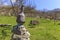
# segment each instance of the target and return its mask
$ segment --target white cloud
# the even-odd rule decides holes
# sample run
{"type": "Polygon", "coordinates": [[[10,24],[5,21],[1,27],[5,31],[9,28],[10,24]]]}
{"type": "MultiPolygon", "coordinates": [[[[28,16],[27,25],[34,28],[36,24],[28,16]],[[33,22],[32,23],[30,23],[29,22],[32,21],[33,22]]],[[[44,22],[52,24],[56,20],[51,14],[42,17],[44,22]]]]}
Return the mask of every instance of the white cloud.
{"type": "Polygon", "coordinates": [[[11,0],[12,2],[16,2],[16,0],[11,0]]]}
{"type": "Polygon", "coordinates": [[[4,3],[3,5],[8,5],[8,3],[4,3]]]}

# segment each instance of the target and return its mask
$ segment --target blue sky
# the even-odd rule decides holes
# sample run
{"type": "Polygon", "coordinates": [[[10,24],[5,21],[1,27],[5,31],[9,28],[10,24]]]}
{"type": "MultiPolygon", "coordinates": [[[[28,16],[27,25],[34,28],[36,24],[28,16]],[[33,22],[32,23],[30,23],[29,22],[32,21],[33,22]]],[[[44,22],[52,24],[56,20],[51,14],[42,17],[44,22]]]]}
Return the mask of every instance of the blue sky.
{"type": "Polygon", "coordinates": [[[60,0],[37,0],[36,2],[37,8],[38,10],[42,9],[46,9],[51,10],[56,8],[60,8],[60,0]]]}
{"type": "MultiPolygon", "coordinates": [[[[60,0],[33,0],[34,4],[35,5],[37,10],[47,9],[50,10],[57,8],[60,8],[60,0]]],[[[5,0],[5,4],[10,4],[10,1],[9,0],[5,0]]]]}

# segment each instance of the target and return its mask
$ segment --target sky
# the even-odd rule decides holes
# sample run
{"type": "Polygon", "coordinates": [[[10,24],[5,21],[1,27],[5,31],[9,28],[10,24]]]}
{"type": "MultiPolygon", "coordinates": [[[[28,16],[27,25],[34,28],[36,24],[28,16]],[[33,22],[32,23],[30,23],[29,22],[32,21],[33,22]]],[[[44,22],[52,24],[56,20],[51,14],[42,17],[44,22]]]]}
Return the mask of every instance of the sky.
{"type": "MultiPolygon", "coordinates": [[[[60,8],[60,0],[33,0],[34,5],[35,5],[37,10],[41,10],[45,9],[50,10],[57,8],[60,8]]],[[[10,3],[10,1],[8,0],[3,0],[1,1],[5,1],[4,4],[5,5],[11,4],[10,3]]],[[[15,2],[15,0],[12,1],[15,2]]]]}
{"type": "Polygon", "coordinates": [[[60,8],[60,0],[37,0],[36,3],[37,8],[38,10],[42,9],[46,9],[51,10],[56,8],[60,8]]]}

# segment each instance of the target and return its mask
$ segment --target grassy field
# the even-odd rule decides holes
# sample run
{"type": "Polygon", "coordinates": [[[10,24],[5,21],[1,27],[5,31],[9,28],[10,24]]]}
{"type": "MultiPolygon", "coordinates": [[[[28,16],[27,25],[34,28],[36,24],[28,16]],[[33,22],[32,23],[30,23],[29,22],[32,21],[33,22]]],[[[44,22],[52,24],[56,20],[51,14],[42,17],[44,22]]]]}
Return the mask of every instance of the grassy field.
{"type": "MultiPolygon", "coordinates": [[[[30,35],[31,40],[60,40],[60,21],[56,21],[55,25],[54,22],[54,20],[49,20],[41,18],[42,19],[37,19],[39,22],[39,24],[34,26],[34,28],[30,28],[32,27],[30,26],[29,25],[30,20],[32,20],[36,18],[31,18],[27,17],[26,19],[26,23],[24,24],[26,28],[27,28],[31,35],[31,37],[30,35]]],[[[10,40],[11,38],[12,32],[11,31],[14,25],[16,25],[16,21],[14,20],[17,18],[10,16],[12,17],[4,16],[0,16],[0,24],[12,24],[12,26],[10,27],[0,27],[0,40],[10,40]]]]}

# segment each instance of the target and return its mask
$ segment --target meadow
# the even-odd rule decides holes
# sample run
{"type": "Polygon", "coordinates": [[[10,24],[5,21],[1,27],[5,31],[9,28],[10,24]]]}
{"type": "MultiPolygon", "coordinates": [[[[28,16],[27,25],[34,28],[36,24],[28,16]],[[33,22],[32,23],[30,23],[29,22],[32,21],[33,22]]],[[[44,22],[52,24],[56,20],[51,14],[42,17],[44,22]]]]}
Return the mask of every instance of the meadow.
{"type": "MultiPolygon", "coordinates": [[[[31,34],[30,39],[33,40],[60,40],[60,21],[58,20],[57,19],[55,23],[54,24],[54,20],[50,20],[42,18],[37,18],[39,19],[27,17],[26,19],[26,23],[24,24],[26,28],[30,33],[31,34]],[[35,19],[39,21],[39,24],[34,26],[32,29],[30,25],[29,27],[30,20],[34,20],[35,19]]],[[[0,40],[10,40],[12,35],[11,29],[12,30],[14,25],[18,24],[16,22],[16,17],[12,16],[0,16],[0,24],[11,24],[13,26],[8,27],[0,27],[0,40]]]]}

